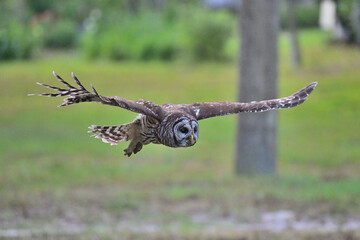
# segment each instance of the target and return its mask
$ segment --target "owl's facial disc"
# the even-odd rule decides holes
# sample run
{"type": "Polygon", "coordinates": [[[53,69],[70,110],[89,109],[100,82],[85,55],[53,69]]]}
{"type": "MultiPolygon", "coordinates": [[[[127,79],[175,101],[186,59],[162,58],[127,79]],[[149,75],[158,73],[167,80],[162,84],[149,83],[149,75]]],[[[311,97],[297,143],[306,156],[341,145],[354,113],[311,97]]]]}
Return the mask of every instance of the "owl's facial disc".
{"type": "Polygon", "coordinates": [[[197,122],[193,120],[185,119],[183,119],[179,121],[174,125],[174,137],[179,148],[180,147],[187,147],[191,146],[195,144],[198,138],[199,127],[197,122]]]}

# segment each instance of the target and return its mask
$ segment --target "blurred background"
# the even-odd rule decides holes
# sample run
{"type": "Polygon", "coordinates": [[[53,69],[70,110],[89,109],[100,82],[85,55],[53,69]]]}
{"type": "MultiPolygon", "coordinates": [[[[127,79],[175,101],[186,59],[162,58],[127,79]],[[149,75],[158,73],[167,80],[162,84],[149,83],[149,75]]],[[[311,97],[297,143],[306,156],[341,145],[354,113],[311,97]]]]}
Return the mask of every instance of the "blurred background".
{"type": "Polygon", "coordinates": [[[160,145],[148,145],[138,154],[129,158],[122,156],[128,142],[111,147],[97,139],[90,138],[86,128],[91,125],[118,125],[132,121],[136,114],[120,109],[94,104],[80,104],[58,109],[63,99],[28,97],[27,93],[41,93],[45,90],[34,82],[40,82],[60,86],[50,72],[55,71],[66,80],[72,81],[70,73],[74,72],[86,87],[93,83],[100,94],[136,100],[142,98],[159,103],[190,103],[198,101],[237,101],[239,81],[241,9],[246,1],[216,0],[91,0],[87,1],[23,0],[0,0],[0,239],[290,239],[360,239],[360,106],[360,2],[356,0],[297,0],[279,1],[276,14],[279,21],[278,50],[278,96],[286,96],[316,80],[320,84],[306,103],[298,108],[278,111],[278,120],[276,172],[272,176],[236,174],[236,116],[228,116],[200,121],[200,141],[193,148],[173,149],[160,145]]]}

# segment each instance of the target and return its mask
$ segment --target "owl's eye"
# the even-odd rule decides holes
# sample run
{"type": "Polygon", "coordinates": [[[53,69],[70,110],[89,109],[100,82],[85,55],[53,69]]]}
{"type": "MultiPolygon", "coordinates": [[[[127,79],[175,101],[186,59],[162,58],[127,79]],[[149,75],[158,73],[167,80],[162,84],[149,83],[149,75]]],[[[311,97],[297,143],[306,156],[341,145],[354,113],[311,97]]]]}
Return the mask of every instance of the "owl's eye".
{"type": "Polygon", "coordinates": [[[188,128],[182,127],[179,129],[181,133],[187,134],[189,132],[188,128]]]}

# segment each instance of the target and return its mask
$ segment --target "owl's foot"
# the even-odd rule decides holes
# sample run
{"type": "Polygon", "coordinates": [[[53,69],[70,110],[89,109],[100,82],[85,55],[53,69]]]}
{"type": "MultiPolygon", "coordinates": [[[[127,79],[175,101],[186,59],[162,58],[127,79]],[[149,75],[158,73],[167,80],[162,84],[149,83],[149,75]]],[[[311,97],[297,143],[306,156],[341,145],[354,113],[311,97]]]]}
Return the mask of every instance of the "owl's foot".
{"type": "Polygon", "coordinates": [[[128,147],[129,148],[124,149],[124,155],[125,155],[129,157],[133,154],[132,153],[136,154],[137,153],[142,149],[143,144],[139,142],[136,143],[136,144],[132,141],[128,147]]]}
{"type": "Polygon", "coordinates": [[[132,153],[132,151],[131,151],[127,148],[128,149],[124,149],[124,153],[125,151],[124,155],[130,157],[132,153]]]}

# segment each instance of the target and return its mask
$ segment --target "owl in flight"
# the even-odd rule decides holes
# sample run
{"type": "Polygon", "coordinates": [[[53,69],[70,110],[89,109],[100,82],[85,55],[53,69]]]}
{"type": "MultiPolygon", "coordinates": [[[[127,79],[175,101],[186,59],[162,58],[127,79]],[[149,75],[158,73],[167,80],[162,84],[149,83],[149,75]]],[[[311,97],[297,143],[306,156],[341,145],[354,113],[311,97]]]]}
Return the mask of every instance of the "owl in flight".
{"type": "Polygon", "coordinates": [[[318,82],[314,82],[297,92],[289,96],[284,98],[260,101],[255,101],[247,103],[233,102],[204,102],[189,104],[165,104],[160,106],[150,101],[145,101],[141,99],[136,101],[129,100],[119,97],[108,97],[99,95],[92,85],[93,92],[88,91],[80,82],[76,76],[72,73],[73,78],[78,87],[74,87],[62,79],[60,76],[53,72],[54,76],[66,87],[64,88],[56,87],[41,83],[36,83],[42,86],[55,90],[58,93],[28,94],[51,97],[67,96],[59,107],[66,106],[77,103],[86,102],[99,102],[103,104],[120,107],[140,114],[131,122],[126,124],[115,126],[102,126],[94,125],[90,126],[90,133],[94,133],[93,137],[102,139],[103,142],[113,145],[117,145],[120,141],[130,141],[129,146],[124,150],[125,154],[130,157],[133,152],[135,154],[141,150],[143,146],[150,143],[161,144],[171,147],[188,147],[192,146],[197,142],[199,134],[199,129],[198,120],[219,116],[244,112],[262,112],[275,109],[291,108],[299,105],[306,101],[309,94],[313,91],[318,82]]]}

